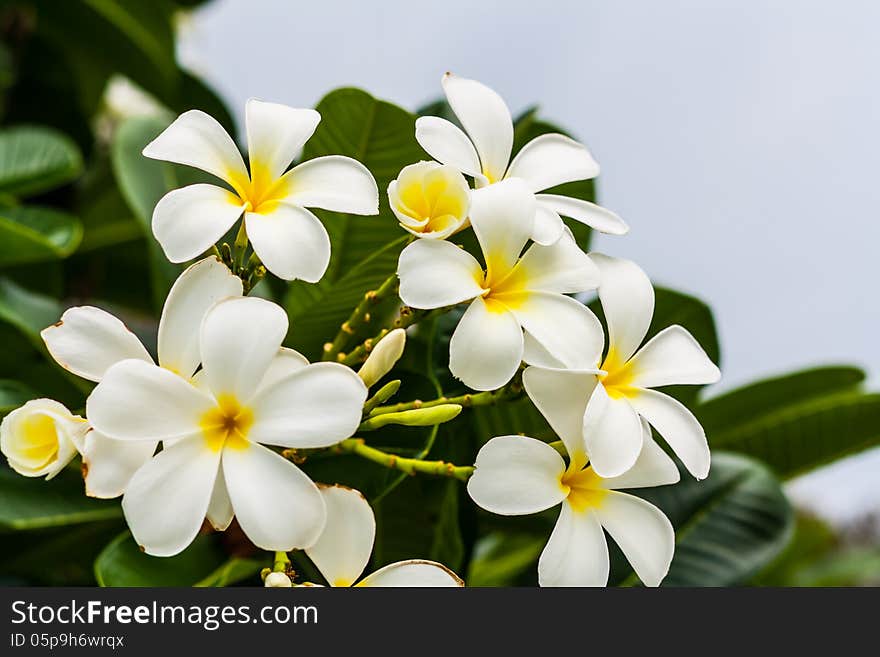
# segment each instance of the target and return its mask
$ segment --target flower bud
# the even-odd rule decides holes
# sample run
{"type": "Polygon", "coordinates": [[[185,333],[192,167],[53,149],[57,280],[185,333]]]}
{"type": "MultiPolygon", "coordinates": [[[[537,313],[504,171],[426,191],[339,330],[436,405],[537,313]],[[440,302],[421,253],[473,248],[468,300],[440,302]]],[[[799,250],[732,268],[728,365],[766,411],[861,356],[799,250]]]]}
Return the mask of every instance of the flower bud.
{"type": "Polygon", "coordinates": [[[270,572],[266,577],[264,583],[264,587],[292,587],[292,583],[289,577],[284,572],[270,572]]]}
{"type": "Polygon", "coordinates": [[[59,402],[47,399],[36,399],[9,413],[0,424],[0,450],[7,458],[10,466],[18,473],[30,477],[45,477],[49,480],[68,464],[82,447],[82,442],[88,427],[86,420],[73,414],[59,402]]]}
{"type": "Polygon", "coordinates": [[[440,404],[440,405],[397,412],[382,413],[369,417],[360,425],[359,430],[374,430],[390,424],[395,424],[407,426],[431,426],[443,423],[453,419],[461,412],[462,408],[459,404],[440,404]]]}
{"type": "Polygon", "coordinates": [[[379,380],[392,369],[401,356],[405,347],[406,335],[404,329],[395,329],[389,333],[376,344],[366,361],[360,369],[358,373],[368,388],[379,380]]]}
{"type": "Polygon", "coordinates": [[[464,227],[468,216],[470,201],[470,192],[466,181],[460,172],[449,166],[433,162],[422,161],[403,168],[396,179],[389,184],[388,193],[390,207],[404,229],[416,236],[433,239],[444,239],[464,227]]]}

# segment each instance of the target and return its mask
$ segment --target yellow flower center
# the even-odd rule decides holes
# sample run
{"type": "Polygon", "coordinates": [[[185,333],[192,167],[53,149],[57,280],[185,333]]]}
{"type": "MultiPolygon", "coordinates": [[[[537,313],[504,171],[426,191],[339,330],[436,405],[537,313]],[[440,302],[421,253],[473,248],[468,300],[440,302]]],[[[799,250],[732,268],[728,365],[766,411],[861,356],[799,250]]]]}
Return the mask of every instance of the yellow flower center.
{"type": "Polygon", "coordinates": [[[612,346],[600,368],[607,373],[600,375],[600,379],[609,396],[616,399],[628,397],[632,397],[636,392],[636,388],[632,386],[635,373],[630,361],[623,362],[612,346]]]}
{"type": "Polygon", "coordinates": [[[560,484],[567,493],[567,499],[574,510],[579,512],[600,507],[609,490],[602,485],[602,480],[589,466],[584,469],[572,472],[567,470],[561,477],[560,484]]]}
{"type": "Polygon", "coordinates": [[[423,162],[404,168],[397,180],[396,199],[392,199],[398,212],[413,219],[415,225],[407,226],[412,230],[423,233],[439,232],[464,221],[467,212],[469,195],[466,183],[458,172],[448,167],[423,162]]]}
{"type": "Polygon", "coordinates": [[[247,434],[254,421],[252,410],[241,405],[233,395],[225,394],[217,397],[217,406],[206,412],[202,417],[199,424],[209,448],[218,451],[226,447],[237,449],[245,449],[248,445],[247,434]]]}
{"type": "Polygon", "coordinates": [[[36,414],[28,417],[21,424],[21,441],[16,452],[16,458],[27,463],[36,468],[42,467],[54,460],[58,454],[59,445],[55,421],[50,415],[36,414]]]}
{"type": "Polygon", "coordinates": [[[233,172],[227,173],[227,178],[238,196],[232,201],[239,206],[243,204],[246,212],[265,213],[270,212],[276,208],[279,201],[291,194],[292,184],[289,176],[274,177],[266,166],[255,160],[251,165],[250,177],[233,172]]]}

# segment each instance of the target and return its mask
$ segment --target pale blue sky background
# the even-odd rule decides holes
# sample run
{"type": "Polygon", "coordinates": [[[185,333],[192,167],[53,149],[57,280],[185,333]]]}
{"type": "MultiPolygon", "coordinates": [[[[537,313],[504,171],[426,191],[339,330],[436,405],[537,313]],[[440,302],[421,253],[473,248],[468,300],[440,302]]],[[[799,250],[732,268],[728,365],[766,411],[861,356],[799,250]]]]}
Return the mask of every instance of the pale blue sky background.
{"type": "MultiPolygon", "coordinates": [[[[633,229],[626,238],[599,237],[595,249],[636,259],[657,282],[693,293],[712,304],[722,337],[724,389],[764,376],[816,363],[849,362],[866,367],[874,384],[880,384],[880,307],[875,290],[880,277],[878,206],[880,159],[880,3],[764,0],[571,1],[447,0],[442,3],[388,0],[378,3],[332,0],[305,3],[264,0],[215,0],[182,25],[181,60],[213,83],[240,118],[248,96],[309,107],[333,87],[352,84],[411,108],[440,95],[439,76],[448,69],[496,88],[515,112],[539,101],[545,114],[588,144],[602,167],[600,201],[623,216],[633,229]]],[[[834,517],[846,518],[880,499],[880,451],[814,475],[792,487],[798,498],[834,517]]]]}

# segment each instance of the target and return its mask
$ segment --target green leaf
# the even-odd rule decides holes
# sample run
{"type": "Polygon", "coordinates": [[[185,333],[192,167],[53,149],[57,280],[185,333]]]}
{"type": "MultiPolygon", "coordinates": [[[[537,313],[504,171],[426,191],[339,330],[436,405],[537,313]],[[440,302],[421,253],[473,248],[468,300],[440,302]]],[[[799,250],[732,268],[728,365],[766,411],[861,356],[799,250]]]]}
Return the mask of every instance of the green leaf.
{"type": "Polygon", "coordinates": [[[7,379],[0,379],[0,415],[4,415],[9,412],[19,407],[28,401],[39,396],[32,388],[18,381],[7,379]]]}
{"type": "MultiPolygon", "coordinates": [[[[791,537],[794,521],[793,512],[779,483],[768,468],[758,462],[738,455],[716,451],[713,455],[710,476],[702,481],[697,481],[683,470],[681,482],[672,486],[639,490],[634,492],[661,508],[673,524],[676,532],[675,554],[668,574],[663,582],[663,586],[729,586],[743,583],[771,561],[782,551],[791,537]]],[[[637,581],[635,575],[630,575],[625,584],[637,581]]]]}
{"type": "Polygon", "coordinates": [[[9,323],[17,329],[37,347],[42,349],[42,341],[40,337],[40,331],[58,321],[62,311],[59,303],[51,298],[28,291],[7,278],[0,278],[0,320],[9,323]]]}
{"type": "Polygon", "coordinates": [[[522,574],[531,568],[536,568],[537,561],[547,541],[547,537],[525,534],[494,531],[480,538],[475,547],[474,554],[465,581],[469,587],[493,587],[514,585],[522,574]]]}
{"type": "Polygon", "coordinates": [[[121,511],[118,501],[96,500],[85,496],[82,479],[76,471],[67,469],[48,482],[42,479],[23,477],[4,465],[0,470],[0,530],[28,530],[77,524],[120,517],[121,511]]]}
{"type": "Polygon", "coordinates": [[[21,197],[52,189],[77,177],[82,170],[83,164],[79,149],[73,141],[61,133],[53,129],[35,126],[18,126],[0,130],[0,193],[21,197]]]}
{"type": "Polygon", "coordinates": [[[129,532],[125,531],[108,544],[94,562],[95,575],[99,585],[105,587],[153,587],[226,586],[254,575],[266,564],[255,559],[229,558],[220,547],[216,535],[199,535],[185,551],[173,557],[154,557],[143,553],[129,532]]]}
{"type": "Polygon", "coordinates": [[[0,208],[0,266],[6,266],[48,260],[65,258],[75,251],[82,238],[83,229],[79,220],[68,213],[44,207],[30,206],[18,206],[7,208],[0,208]]]}

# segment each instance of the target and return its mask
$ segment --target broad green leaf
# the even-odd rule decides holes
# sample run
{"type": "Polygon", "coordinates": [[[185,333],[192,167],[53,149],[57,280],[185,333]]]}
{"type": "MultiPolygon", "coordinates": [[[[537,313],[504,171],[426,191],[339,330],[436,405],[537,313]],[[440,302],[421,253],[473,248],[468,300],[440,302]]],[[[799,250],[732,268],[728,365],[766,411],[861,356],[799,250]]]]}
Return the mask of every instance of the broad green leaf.
{"type": "Polygon", "coordinates": [[[217,535],[199,535],[188,548],[176,556],[164,558],[150,556],[141,551],[129,532],[125,531],[108,544],[94,562],[95,575],[99,585],[105,587],[155,587],[226,586],[254,575],[269,562],[255,559],[231,558],[220,548],[217,535]]]}
{"type": "MultiPolygon", "coordinates": [[[[730,586],[744,583],[779,554],[791,537],[794,521],[793,512],[779,483],[767,467],[758,462],[739,455],[715,451],[713,455],[710,476],[699,483],[684,470],[680,483],[670,486],[634,491],[663,510],[674,526],[676,533],[675,555],[668,574],[663,582],[663,586],[730,586]]],[[[624,583],[633,583],[638,580],[633,573],[624,583]]]]}
{"type": "Polygon", "coordinates": [[[64,258],[74,252],[81,241],[83,233],[82,226],[77,218],[65,212],[44,207],[25,205],[0,209],[0,267],[25,263],[64,258]]]}
{"type": "Polygon", "coordinates": [[[67,469],[48,482],[38,478],[29,478],[20,475],[3,465],[0,469],[0,531],[20,531],[78,524],[121,517],[121,509],[118,501],[96,500],[85,496],[82,479],[77,472],[67,469]]]}
{"type": "Polygon", "coordinates": [[[79,175],[83,166],[82,157],[78,148],[72,140],[54,129],[36,126],[17,126],[0,130],[0,193],[19,197],[26,196],[54,188],[73,179],[79,175]]]}
{"type": "Polygon", "coordinates": [[[515,584],[520,576],[527,570],[537,568],[537,561],[546,543],[549,536],[541,536],[494,531],[484,536],[476,544],[474,553],[465,582],[470,587],[485,587],[510,586],[515,584]]]}
{"type": "Polygon", "coordinates": [[[0,320],[9,323],[17,329],[36,346],[40,348],[42,344],[39,334],[43,329],[57,322],[61,314],[61,305],[56,301],[48,297],[31,292],[23,288],[8,278],[0,278],[0,320]]]}
{"type": "Polygon", "coordinates": [[[0,415],[4,415],[9,412],[19,407],[28,401],[39,396],[31,387],[18,381],[7,379],[0,379],[0,415]]]}

